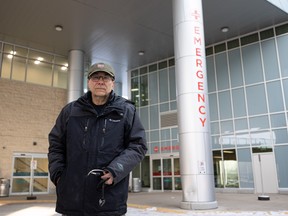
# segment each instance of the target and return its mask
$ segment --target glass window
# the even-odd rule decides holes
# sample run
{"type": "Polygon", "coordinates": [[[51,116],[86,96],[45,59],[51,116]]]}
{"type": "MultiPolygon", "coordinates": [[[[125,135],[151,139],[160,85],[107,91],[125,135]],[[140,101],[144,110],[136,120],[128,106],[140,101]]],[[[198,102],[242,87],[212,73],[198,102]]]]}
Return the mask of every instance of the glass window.
{"type": "Polygon", "coordinates": [[[147,74],[147,67],[143,67],[139,69],[140,71],[140,75],[147,74]]]}
{"type": "Polygon", "coordinates": [[[170,129],[162,129],[161,132],[161,140],[170,140],[171,139],[170,134],[170,129]]]}
{"type": "Polygon", "coordinates": [[[288,35],[284,35],[277,38],[277,40],[278,50],[280,63],[281,73],[283,77],[287,77],[288,75],[288,63],[287,59],[288,41],[288,35]]]}
{"type": "Polygon", "coordinates": [[[168,92],[169,92],[168,85],[168,70],[166,69],[164,69],[159,71],[159,90],[160,98],[160,102],[165,102],[169,101],[168,92]]]}
{"type": "Polygon", "coordinates": [[[269,121],[268,116],[264,115],[266,116],[251,117],[249,118],[250,130],[254,130],[265,129],[269,128],[269,121]]]}
{"type": "Polygon", "coordinates": [[[264,85],[262,84],[260,85],[258,85],[247,87],[247,92],[246,90],[247,96],[248,109],[248,113],[249,115],[266,114],[267,112],[267,103],[265,93],[264,85]]]}
{"type": "Polygon", "coordinates": [[[50,64],[43,62],[37,62],[34,60],[30,60],[28,61],[27,72],[27,76],[26,81],[31,83],[40,84],[48,86],[52,86],[52,64],[50,64]]]}
{"type": "Polygon", "coordinates": [[[150,73],[149,76],[149,104],[154,104],[158,103],[158,80],[157,73],[150,73]]]}
{"type": "Polygon", "coordinates": [[[232,118],[232,114],[231,103],[230,91],[219,92],[219,103],[220,119],[223,120],[228,118],[232,118]]]}
{"type": "Polygon", "coordinates": [[[233,109],[234,113],[234,117],[242,117],[247,115],[246,109],[246,105],[245,98],[244,89],[242,88],[238,89],[233,89],[232,92],[233,109]]]}
{"type": "Polygon", "coordinates": [[[271,122],[271,126],[272,128],[279,127],[284,127],[286,126],[286,122],[285,113],[280,113],[278,114],[271,114],[270,116],[271,122]]]}
{"type": "Polygon", "coordinates": [[[172,168],[171,159],[163,159],[163,176],[172,176],[172,168]]]}
{"type": "Polygon", "coordinates": [[[222,53],[215,56],[216,70],[216,74],[217,74],[216,78],[217,80],[217,84],[218,90],[222,90],[230,88],[229,87],[229,79],[228,70],[227,59],[226,52],[224,53],[222,53]]]}
{"type": "Polygon", "coordinates": [[[178,128],[173,128],[172,127],[171,132],[172,139],[177,139],[178,141],[178,128]]]}
{"type": "Polygon", "coordinates": [[[157,129],[159,129],[160,126],[159,121],[159,110],[157,105],[153,105],[155,106],[150,106],[150,130],[157,129]]]}
{"type": "Polygon", "coordinates": [[[235,137],[237,145],[237,147],[241,147],[250,146],[250,137],[249,133],[239,133],[241,134],[236,134],[235,137]]]}
{"type": "Polygon", "coordinates": [[[245,81],[246,85],[248,84],[252,84],[263,81],[263,74],[261,58],[259,44],[257,43],[258,44],[253,44],[242,48],[242,52],[243,64],[245,81]]]}
{"type": "Polygon", "coordinates": [[[134,77],[139,76],[138,69],[131,71],[131,77],[134,77]]]}
{"type": "Polygon", "coordinates": [[[225,148],[235,148],[236,140],[234,136],[235,135],[223,135],[222,137],[221,135],[221,139],[222,147],[225,148]]]}
{"type": "Polygon", "coordinates": [[[285,129],[275,129],[272,131],[273,135],[273,139],[275,144],[277,144],[288,143],[288,139],[287,128],[283,128],[285,129]]]}
{"type": "Polygon", "coordinates": [[[287,172],[283,171],[288,169],[287,168],[288,160],[287,154],[288,156],[288,146],[286,145],[284,146],[276,146],[275,149],[275,158],[277,166],[277,174],[278,178],[279,188],[288,188],[288,172],[286,171],[287,172]]]}
{"type": "Polygon", "coordinates": [[[240,188],[254,188],[253,167],[252,169],[252,166],[251,153],[250,149],[239,149],[237,150],[238,156],[237,154],[238,159],[239,177],[240,184],[240,188]]]}
{"type": "MultiPolygon", "coordinates": [[[[219,120],[218,111],[218,107],[217,103],[218,105],[217,94],[215,93],[208,95],[209,99],[209,109],[210,117],[211,121],[219,120]]],[[[288,88],[288,85],[287,86],[288,88]]]]}
{"type": "Polygon", "coordinates": [[[213,151],[213,161],[214,173],[214,177],[215,187],[218,188],[223,188],[224,186],[224,178],[223,165],[221,151],[219,150],[217,151],[213,151]]]}
{"type": "Polygon", "coordinates": [[[140,105],[139,98],[139,86],[138,77],[134,78],[132,78],[131,81],[131,100],[136,104],[134,105],[138,106],[140,105]]]}
{"type": "Polygon", "coordinates": [[[140,106],[144,106],[148,105],[148,76],[146,75],[142,76],[140,76],[140,98],[141,98],[140,102],[140,106]]]}
{"type": "Polygon", "coordinates": [[[179,152],[180,147],[179,144],[178,140],[172,140],[171,142],[172,148],[172,152],[179,152]]]}
{"type": "Polygon", "coordinates": [[[213,56],[211,56],[206,58],[207,72],[208,92],[212,92],[216,91],[216,87],[215,74],[214,65],[213,56]]]}
{"type": "Polygon", "coordinates": [[[231,120],[227,121],[223,121],[219,124],[221,124],[221,133],[224,134],[232,133],[234,132],[233,125],[233,121],[231,120]]]}
{"type": "Polygon", "coordinates": [[[25,81],[26,64],[26,58],[18,57],[19,56],[14,56],[13,60],[12,75],[12,79],[15,80],[21,81],[25,81]]]}
{"type": "Polygon", "coordinates": [[[242,67],[241,60],[240,51],[241,50],[237,49],[228,52],[229,62],[230,73],[231,81],[231,87],[235,87],[244,85],[243,84],[243,80],[242,67]]]}
{"type": "Polygon", "coordinates": [[[28,55],[28,49],[26,48],[21,47],[17,46],[15,46],[15,52],[16,50],[15,56],[22,57],[26,59],[28,55]]]}
{"type": "Polygon", "coordinates": [[[49,63],[53,63],[54,57],[55,56],[46,53],[33,50],[29,50],[29,54],[28,56],[29,60],[36,61],[44,62],[49,63]]]}
{"type": "Polygon", "coordinates": [[[152,172],[153,176],[161,176],[161,160],[159,159],[155,160],[152,160],[152,170],[153,168],[152,172]]]}
{"type": "Polygon", "coordinates": [[[161,153],[171,153],[172,148],[171,145],[171,141],[170,140],[168,141],[161,141],[161,153]]]}
{"type": "Polygon", "coordinates": [[[242,132],[248,129],[248,126],[247,119],[245,118],[241,119],[235,119],[234,123],[235,125],[235,132],[237,133],[242,132]]]}
{"type": "MultiPolygon", "coordinates": [[[[283,82],[283,89],[284,95],[286,106],[288,105],[288,79],[284,79],[283,82]]],[[[287,108],[286,109],[287,111],[287,108]]]]}
{"type": "Polygon", "coordinates": [[[160,190],[162,189],[161,176],[161,160],[159,159],[155,160],[152,160],[152,167],[153,183],[153,190],[160,190]]]}
{"type": "Polygon", "coordinates": [[[238,174],[238,166],[236,158],[236,154],[235,149],[228,149],[223,151],[224,166],[225,172],[224,170],[225,178],[224,184],[226,188],[227,187],[237,188],[239,187],[238,174]]]}
{"type": "Polygon", "coordinates": [[[211,136],[212,140],[211,138],[212,145],[212,149],[220,149],[221,148],[220,141],[220,137],[218,136],[211,136]]]}
{"type": "Polygon", "coordinates": [[[220,132],[219,127],[219,123],[218,122],[214,122],[212,123],[211,124],[211,134],[213,135],[221,133],[220,132]]]}
{"type": "Polygon", "coordinates": [[[160,143],[158,142],[155,142],[151,143],[150,155],[151,154],[160,154],[160,143]]]}
{"type": "MultiPolygon", "coordinates": [[[[67,89],[68,85],[68,68],[62,66],[56,65],[54,65],[53,82],[53,86],[55,87],[64,88],[62,89],[67,89]]],[[[85,79],[85,84],[87,83],[85,79]]]]}
{"type": "Polygon", "coordinates": [[[146,156],[141,163],[141,173],[142,187],[150,187],[150,161],[149,156],[146,156]]]}
{"type": "Polygon", "coordinates": [[[165,112],[169,111],[169,103],[162,103],[164,104],[160,104],[160,112],[165,112]]]}
{"type": "Polygon", "coordinates": [[[59,56],[55,56],[55,63],[54,61],[55,64],[60,66],[65,67],[67,68],[68,66],[68,59],[65,57],[59,56]]]}
{"type": "Polygon", "coordinates": [[[149,120],[148,107],[141,107],[140,110],[140,115],[141,121],[146,131],[147,130],[149,129],[149,120]]]}
{"type": "Polygon", "coordinates": [[[281,87],[281,85],[280,81],[273,81],[275,82],[271,82],[267,83],[267,91],[269,106],[269,110],[270,112],[274,112],[283,111],[284,110],[284,106],[282,98],[283,98],[281,87]]]}
{"type": "Polygon", "coordinates": [[[158,130],[156,131],[151,131],[150,134],[150,141],[152,142],[159,141],[160,140],[159,131],[158,130]]]}
{"type": "Polygon", "coordinates": [[[255,146],[270,146],[274,143],[273,142],[271,138],[271,134],[270,131],[252,131],[250,135],[251,137],[251,144],[255,146]]]}
{"type": "Polygon", "coordinates": [[[174,174],[174,180],[175,190],[182,190],[182,187],[180,175],[180,162],[179,158],[174,158],[174,174]],[[177,177],[175,177],[175,176],[179,176],[177,177]]]}
{"type": "Polygon", "coordinates": [[[170,101],[172,100],[176,100],[176,84],[175,71],[175,67],[173,67],[169,69],[169,83],[170,97],[170,101]]]}
{"type": "Polygon", "coordinates": [[[15,57],[16,53],[13,46],[8,44],[4,44],[3,54],[2,57],[2,61],[1,76],[2,78],[6,78],[10,79],[11,75],[11,73],[13,58],[15,57]]]}
{"type": "Polygon", "coordinates": [[[261,43],[262,49],[263,61],[265,74],[265,78],[266,80],[270,80],[279,78],[279,74],[278,61],[277,56],[275,43],[274,39],[270,39],[261,43]]]}
{"type": "Polygon", "coordinates": [[[172,101],[171,103],[170,101],[170,110],[173,111],[173,110],[177,110],[177,102],[176,101],[172,101]]]}

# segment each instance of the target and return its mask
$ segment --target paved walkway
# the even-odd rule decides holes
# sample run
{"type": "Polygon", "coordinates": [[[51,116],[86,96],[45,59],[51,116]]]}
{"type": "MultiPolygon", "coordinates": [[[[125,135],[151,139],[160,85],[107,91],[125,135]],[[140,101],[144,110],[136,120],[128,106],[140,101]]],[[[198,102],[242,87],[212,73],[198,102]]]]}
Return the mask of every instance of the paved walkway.
{"type": "MultiPolygon", "coordinates": [[[[218,204],[218,208],[210,210],[194,210],[188,211],[179,208],[182,197],[182,192],[141,192],[139,193],[129,193],[128,206],[128,211],[126,216],[146,216],[150,215],[157,216],[188,216],[192,215],[197,216],[206,216],[210,215],[225,216],[238,216],[242,215],[249,216],[264,216],[268,215],[279,216],[288,215],[288,195],[274,194],[269,194],[270,200],[268,201],[259,201],[256,194],[221,193],[216,193],[216,197],[218,204]]],[[[27,196],[18,196],[0,197],[0,216],[32,216],[36,215],[47,216],[60,216],[54,211],[55,205],[55,195],[37,195],[37,200],[27,200],[27,196]]]]}

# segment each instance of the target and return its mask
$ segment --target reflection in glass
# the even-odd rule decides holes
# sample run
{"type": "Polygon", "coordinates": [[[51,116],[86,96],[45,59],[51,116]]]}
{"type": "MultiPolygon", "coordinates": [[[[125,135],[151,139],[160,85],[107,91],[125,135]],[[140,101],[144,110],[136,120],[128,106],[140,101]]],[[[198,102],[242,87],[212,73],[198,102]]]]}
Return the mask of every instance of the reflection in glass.
{"type": "Polygon", "coordinates": [[[163,175],[166,176],[171,176],[172,174],[172,170],[171,159],[163,159],[163,175]]]}
{"type": "Polygon", "coordinates": [[[148,105],[148,99],[149,101],[148,94],[148,76],[146,75],[142,76],[140,76],[140,106],[144,106],[148,105]]]}
{"type": "Polygon", "coordinates": [[[153,176],[161,176],[161,163],[160,159],[156,159],[158,160],[153,160],[152,162],[153,176]]]}
{"type": "Polygon", "coordinates": [[[30,184],[30,178],[13,178],[12,181],[12,193],[16,193],[27,192],[25,193],[29,192],[30,184]]]}
{"type": "Polygon", "coordinates": [[[254,182],[253,173],[251,156],[251,152],[249,148],[245,148],[247,149],[238,149],[238,153],[237,155],[238,159],[239,175],[240,187],[243,188],[254,188],[254,182]]]}
{"type": "Polygon", "coordinates": [[[53,85],[54,87],[58,87],[61,88],[66,89],[68,85],[68,69],[64,69],[63,66],[61,66],[55,65],[54,68],[53,81],[53,85]]]}
{"type": "Polygon", "coordinates": [[[142,187],[150,187],[150,165],[149,160],[150,160],[149,156],[146,156],[142,162],[141,163],[141,173],[142,187]]]}
{"type": "Polygon", "coordinates": [[[222,158],[221,151],[219,150],[217,151],[213,151],[213,161],[214,171],[214,175],[215,187],[218,188],[222,188],[224,187],[223,182],[223,175],[222,158]]]}
{"type": "Polygon", "coordinates": [[[230,187],[237,188],[239,187],[238,174],[238,165],[237,163],[235,149],[228,149],[230,150],[225,150],[223,151],[224,167],[225,179],[224,183],[225,187],[230,187]]]}
{"type": "Polygon", "coordinates": [[[182,190],[182,187],[180,173],[180,159],[178,158],[174,158],[174,189],[177,190],[182,190]]]}
{"type": "Polygon", "coordinates": [[[140,106],[139,99],[139,86],[138,79],[137,77],[132,79],[131,80],[131,99],[135,104],[136,106],[140,106]]]}
{"type": "Polygon", "coordinates": [[[165,177],[163,178],[164,190],[172,190],[172,178],[170,177],[165,177]]]}
{"type": "Polygon", "coordinates": [[[222,158],[221,151],[213,151],[213,160],[214,170],[215,186],[216,188],[229,187],[237,188],[239,187],[238,174],[238,165],[237,163],[235,149],[228,149],[223,151],[223,160],[222,158]]]}
{"type": "Polygon", "coordinates": [[[161,181],[161,177],[157,177],[159,178],[153,178],[153,190],[161,190],[162,186],[161,181]]]}
{"type": "Polygon", "coordinates": [[[29,60],[27,68],[27,80],[25,81],[32,83],[44,85],[49,86],[53,85],[52,84],[52,64],[50,64],[42,62],[38,64],[35,64],[34,60],[29,60]]]}
{"type": "Polygon", "coordinates": [[[25,81],[26,64],[26,59],[21,57],[14,56],[13,60],[13,64],[12,79],[15,80],[21,81],[25,81]]]}

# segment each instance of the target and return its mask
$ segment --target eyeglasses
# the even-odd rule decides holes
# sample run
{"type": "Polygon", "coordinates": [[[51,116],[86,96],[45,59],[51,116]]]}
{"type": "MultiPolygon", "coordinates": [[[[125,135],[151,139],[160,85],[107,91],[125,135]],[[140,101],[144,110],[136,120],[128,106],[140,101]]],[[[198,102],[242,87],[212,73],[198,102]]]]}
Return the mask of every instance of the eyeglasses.
{"type": "Polygon", "coordinates": [[[92,76],[88,79],[90,79],[94,82],[96,82],[100,81],[101,78],[104,82],[107,82],[111,80],[112,80],[114,79],[110,76],[103,76],[96,75],[92,76]]]}

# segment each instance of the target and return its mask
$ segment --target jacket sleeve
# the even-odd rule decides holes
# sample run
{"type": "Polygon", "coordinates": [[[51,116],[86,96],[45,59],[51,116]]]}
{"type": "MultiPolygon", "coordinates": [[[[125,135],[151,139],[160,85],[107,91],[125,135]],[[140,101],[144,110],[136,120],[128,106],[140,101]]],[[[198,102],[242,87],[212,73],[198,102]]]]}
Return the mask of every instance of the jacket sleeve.
{"type": "Polygon", "coordinates": [[[59,115],[56,120],[56,122],[54,126],[50,132],[48,137],[49,141],[48,156],[49,168],[50,178],[52,182],[56,185],[58,179],[61,175],[66,165],[66,127],[67,123],[70,113],[71,108],[71,104],[67,104],[61,111],[59,115]]]}
{"type": "Polygon", "coordinates": [[[146,141],[145,130],[135,109],[133,105],[133,111],[128,114],[127,118],[128,130],[126,136],[126,140],[125,144],[126,146],[125,150],[108,165],[105,169],[109,170],[113,174],[114,178],[114,184],[116,184],[124,178],[129,175],[129,174],[144,158],[147,151],[147,146],[146,141]]]}

